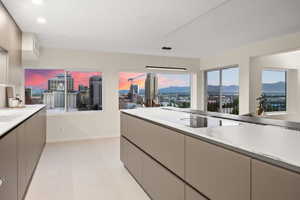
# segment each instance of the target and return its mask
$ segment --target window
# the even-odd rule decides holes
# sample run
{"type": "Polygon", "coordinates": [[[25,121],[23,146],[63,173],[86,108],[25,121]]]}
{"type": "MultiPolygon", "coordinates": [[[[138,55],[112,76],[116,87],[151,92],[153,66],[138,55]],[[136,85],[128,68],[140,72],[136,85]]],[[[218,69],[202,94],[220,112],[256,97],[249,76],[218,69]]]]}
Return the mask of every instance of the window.
{"type": "Polygon", "coordinates": [[[26,104],[46,104],[48,110],[57,111],[74,111],[97,110],[102,110],[102,73],[98,72],[89,72],[71,71],[67,71],[59,69],[25,69],[25,100],[26,104]]]}
{"type": "Polygon", "coordinates": [[[265,106],[266,112],[286,111],[287,105],[286,103],[287,97],[286,87],[287,83],[287,72],[284,70],[263,70],[262,75],[262,93],[265,99],[265,106]]]}
{"type": "Polygon", "coordinates": [[[227,68],[209,71],[206,72],[206,87],[207,111],[212,112],[220,112],[230,114],[239,114],[239,67],[231,67],[231,68],[227,68]]]}
{"type": "Polygon", "coordinates": [[[153,73],[135,73],[121,72],[119,75],[119,109],[131,109],[139,107],[150,107],[169,106],[183,108],[190,108],[190,74],[175,74],[153,73]]]}

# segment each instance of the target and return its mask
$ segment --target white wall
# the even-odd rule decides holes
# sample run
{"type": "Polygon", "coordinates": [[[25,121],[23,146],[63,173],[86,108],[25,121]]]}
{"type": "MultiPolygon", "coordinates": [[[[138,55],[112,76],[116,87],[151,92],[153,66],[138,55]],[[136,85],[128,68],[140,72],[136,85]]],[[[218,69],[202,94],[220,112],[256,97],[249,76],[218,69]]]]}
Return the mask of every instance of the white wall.
{"type": "Polygon", "coordinates": [[[119,136],[120,132],[119,127],[118,92],[119,75],[118,74],[120,71],[139,72],[145,71],[145,65],[164,66],[181,66],[188,67],[189,71],[192,72],[199,70],[199,59],[178,58],[174,57],[153,56],[129,54],[96,52],[56,49],[42,49],[39,60],[35,61],[23,61],[23,66],[27,68],[52,68],[75,69],[86,69],[99,71],[103,72],[103,111],[50,114],[48,117],[48,122],[47,137],[48,142],[86,139],[93,138],[110,137],[119,136]]]}
{"type": "Polygon", "coordinates": [[[257,70],[253,67],[254,63],[253,59],[254,59],[260,56],[264,56],[272,54],[290,51],[300,49],[300,33],[296,33],[294,34],[290,34],[282,37],[269,39],[261,42],[250,44],[246,46],[228,51],[222,55],[218,55],[209,57],[204,57],[200,58],[200,69],[203,70],[239,64],[240,70],[240,114],[243,114],[251,112],[255,112],[257,92],[257,84],[260,84],[259,76],[257,70]]]}

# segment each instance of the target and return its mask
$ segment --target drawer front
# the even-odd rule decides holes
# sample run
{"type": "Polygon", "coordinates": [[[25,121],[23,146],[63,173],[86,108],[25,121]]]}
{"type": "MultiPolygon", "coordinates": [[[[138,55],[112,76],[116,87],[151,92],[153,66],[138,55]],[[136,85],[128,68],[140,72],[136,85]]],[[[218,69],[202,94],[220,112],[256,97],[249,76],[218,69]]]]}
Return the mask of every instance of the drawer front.
{"type": "Polygon", "coordinates": [[[13,130],[0,140],[0,199],[3,200],[17,200],[18,188],[17,176],[18,172],[17,163],[17,135],[16,130],[13,130]]]}
{"type": "Polygon", "coordinates": [[[187,184],[185,187],[185,200],[208,200],[204,197],[199,193],[189,186],[187,184]]]}
{"type": "Polygon", "coordinates": [[[250,200],[250,158],[243,156],[239,154],[196,139],[191,137],[186,136],[186,149],[185,153],[186,159],[186,181],[209,198],[215,200],[250,200]]]}
{"type": "Polygon", "coordinates": [[[146,121],[129,116],[123,114],[121,118],[122,128],[122,132],[125,136],[150,155],[172,171],[182,178],[184,178],[184,135],[166,128],[156,125],[146,121]]]}
{"type": "Polygon", "coordinates": [[[252,160],[252,200],[300,200],[300,175],[281,168],[276,167],[256,160],[252,160]]]}
{"type": "Polygon", "coordinates": [[[178,178],[159,164],[155,161],[145,154],[143,154],[142,178],[142,185],[146,191],[151,197],[154,200],[184,200],[184,188],[185,184],[178,178]]]}
{"type": "Polygon", "coordinates": [[[122,151],[121,149],[122,155],[123,163],[139,183],[141,181],[142,171],[142,156],[143,152],[142,152],[136,147],[124,138],[122,136],[121,141],[121,145],[122,151]]]}
{"type": "Polygon", "coordinates": [[[141,136],[140,130],[146,128],[145,126],[144,128],[144,123],[139,124],[141,123],[139,122],[142,121],[134,117],[121,113],[121,120],[120,118],[121,126],[121,134],[136,144],[140,144],[141,142],[142,137],[141,136]]]}

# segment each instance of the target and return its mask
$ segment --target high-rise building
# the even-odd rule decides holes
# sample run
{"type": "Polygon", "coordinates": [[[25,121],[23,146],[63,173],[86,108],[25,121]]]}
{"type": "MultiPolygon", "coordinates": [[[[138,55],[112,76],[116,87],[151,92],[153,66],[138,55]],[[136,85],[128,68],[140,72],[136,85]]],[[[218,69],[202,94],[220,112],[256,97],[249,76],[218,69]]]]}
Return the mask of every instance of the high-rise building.
{"type": "Polygon", "coordinates": [[[25,88],[25,103],[28,104],[32,104],[32,89],[30,88],[25,88]]]}
{"type": "Polygon", "coordinates": [[[131,101],[132,102],[136,103],[137,101],[138,96],[139,92],[139,85],[137,85],[131,84],[130,89],[128,95],[128,97],[131,101]]]}
{"type": "MultiPolygon", "coordinates": [[[[52,109],[59,108],[63,109],[65,106],[65,92],[63,91],[54,91],[52,92],[44,92],[43,96],[43,100],[44,104],[46,104],[48,109],[52,109]]],[[[69,109],[76,109],[77,105],[77,92],[68,92],[67,95],[67,102],[66,107],[69,109]]]]}
{"type": "Polygon", "coordinates": [[[91,76],[89,80],[89,88],[90,102],[90,106],[92,110],[102,110],[102,77],[100,76],[91,76]]]}
{"type": "Polygon", "coordinates": [[[156,106],[159,104],[158,97],[158,78],[156,74],[154,73],[147,73],[147,76],[145,82],[145,104],[147,107],[151,107],[156,106]]]}
{"type": "MultiPolygon", "coordinates": [[[[65,76],[64,74],[60,74],[55,77],[51,79],[48,80],[48,90],[51,91],[63,91],[65,88],[65,76]]],[[[74,81],[73,77],[69,74],[68,73],[66,77],[67,81],[67,87],[68,91],[73,91],[74,89],[74,81]]]]}

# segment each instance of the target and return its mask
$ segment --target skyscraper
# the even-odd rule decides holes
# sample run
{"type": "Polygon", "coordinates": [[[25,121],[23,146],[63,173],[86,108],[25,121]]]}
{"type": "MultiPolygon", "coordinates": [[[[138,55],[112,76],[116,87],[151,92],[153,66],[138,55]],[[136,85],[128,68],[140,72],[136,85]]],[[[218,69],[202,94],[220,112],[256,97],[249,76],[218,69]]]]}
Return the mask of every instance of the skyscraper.
{"type": "Polygon", "coordinates": [[[148,107],[152,107],[158,105],[158,78],[156,74],[154,73],[147,73],[147,76],[145,82],[145,105],[148,107]]]}
{"type": "Polygon", "coordinates": [[[131,84],[130,89],[128,95],[129,98],[131,102],[132,102],[136,103],[137,101],[138,96],[139,92],[139,85],[137,85],[131,84]]]}
{"type": "MultiPolygon", "coordinates": [[[[48,80],[48,90],[51,91],[64,90],[65,86],[65,76],[64,74],[60,74],[53,78],[48,80]]],[[[74,81],[73,77],[69,74],[67,74],[67,87],[68,91],[73,91],[74,89],[74,81]]]]}
{"type": "Polygon", "coordinates": [[[91,109],[96,110],[102,110],[102,77],[100,76],[91,76],[89,80],[89,85],[90,105],[91,109]]]}

